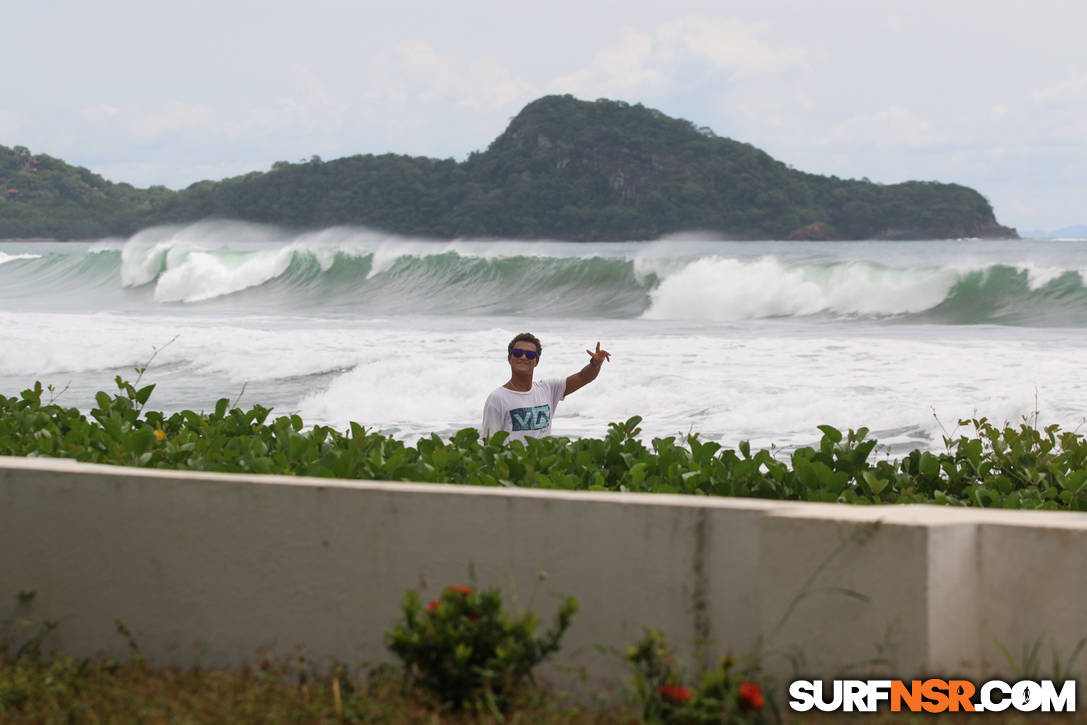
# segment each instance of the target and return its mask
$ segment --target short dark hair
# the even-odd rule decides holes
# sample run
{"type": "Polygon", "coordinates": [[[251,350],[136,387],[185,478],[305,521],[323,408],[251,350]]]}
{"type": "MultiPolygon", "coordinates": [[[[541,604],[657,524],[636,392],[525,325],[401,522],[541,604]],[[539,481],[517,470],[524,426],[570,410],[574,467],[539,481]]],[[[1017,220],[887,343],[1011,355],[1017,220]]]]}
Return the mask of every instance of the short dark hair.
{"type": "Polygon", "coordinates": [[[514,346],[517,342],[532,342],[536,347],[537,356],[542,355],[542,345],[539,339],[531,333],[525,332],[515,336],[508,346],[508,355],[512,355],[512,353],[514,346]]]}

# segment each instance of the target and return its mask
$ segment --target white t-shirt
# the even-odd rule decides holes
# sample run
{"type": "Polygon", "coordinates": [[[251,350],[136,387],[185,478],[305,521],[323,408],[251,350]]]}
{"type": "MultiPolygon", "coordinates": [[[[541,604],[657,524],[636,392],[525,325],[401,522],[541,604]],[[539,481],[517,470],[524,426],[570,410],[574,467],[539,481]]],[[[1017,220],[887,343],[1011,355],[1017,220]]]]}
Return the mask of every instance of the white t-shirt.
{"type": "Polygon", "coordinates": [[[502,430],[511,432],[507,440],[523,440],[527,437],[544,437],[551,434],[551,420],[559,402],[564,396],[566,381],[560,378],[532,382],[531,390],[522,392],[511,390],[505,387],[499,387],[489,395],[485,404],[481,432],[484,439],[493,433],[502,430]]]}

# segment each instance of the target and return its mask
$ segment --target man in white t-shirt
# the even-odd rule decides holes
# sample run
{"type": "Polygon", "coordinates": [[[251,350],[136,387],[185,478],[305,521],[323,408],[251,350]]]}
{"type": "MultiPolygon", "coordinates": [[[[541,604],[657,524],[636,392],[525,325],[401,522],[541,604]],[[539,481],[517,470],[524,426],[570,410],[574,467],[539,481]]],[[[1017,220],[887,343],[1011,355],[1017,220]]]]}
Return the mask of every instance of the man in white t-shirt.
{"type": "Polygon", "coordinates": [[[485,404],[481,432],[485,440],[494,432],[504,430],[510,433],[508,440],[523,440],[527,437],[544,437],[550,435],[552,418],[560,400],[594,380],[597,376],[604,361],[610,361],[610,353],[601,349],[598,341],[595,351],[585,350],[590,356],[589,363],[581,370],[567,377],[533,382],[533,374],[542,354],[542,346],[538,338],[529,333],[520,333],[508,344],[508,360],[511,371],[510,380],[490,394],[485,404]]]}

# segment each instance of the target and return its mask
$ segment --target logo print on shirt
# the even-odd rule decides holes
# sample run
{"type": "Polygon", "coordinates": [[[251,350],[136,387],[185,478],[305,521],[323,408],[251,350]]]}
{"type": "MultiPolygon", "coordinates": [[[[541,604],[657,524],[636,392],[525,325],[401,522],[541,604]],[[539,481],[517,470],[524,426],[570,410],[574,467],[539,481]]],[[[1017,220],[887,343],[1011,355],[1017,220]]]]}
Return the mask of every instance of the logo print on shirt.
{"type": "Polygon", "coordinates": [[[545,404],[533,407],[514,409],[510,411],[513,431],[537,430],[546,429],[550,423],[550,405],[545,404]]]}

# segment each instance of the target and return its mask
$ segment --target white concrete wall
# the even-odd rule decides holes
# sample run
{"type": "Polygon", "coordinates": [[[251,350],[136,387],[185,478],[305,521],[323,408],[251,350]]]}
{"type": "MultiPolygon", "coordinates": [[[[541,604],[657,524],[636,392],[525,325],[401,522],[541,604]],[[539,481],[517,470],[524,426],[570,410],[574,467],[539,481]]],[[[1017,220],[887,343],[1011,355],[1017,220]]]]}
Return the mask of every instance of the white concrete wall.
{"type": "Polygon", "coordinates": [[[592,687],[624,687],[629,676],[620,657],[599,652],[600,647],[623,651],[648,627],[661,628],[680,652],[712,662],[726,652],[741,654],[761,644],[766,666],[784,680],[792,679],[793,663],[812,676],[882,673],[897,676],[1011,674],[994,641],[1017,653],[1041,638],[1046,664],[1055,652],[1065,658],[1087,630],[1087,514],[995,511],[918,506],[865,507],[684,496],[517,490],[129,469],[56,460],[0,457],[0,639],[19,621],[59,620],[46,645],[75,656],[125,656],[128,644],[115,630],[120,619],[152,663],[233,665],[263,657],[304,654],[317,665],[389,660],[383,641],[407,588],[421,588],[423,598],[435,597],[446,584],[467,583],[471,569],[479,586],[496,586],[549,623],[560,595],[574,595],[581,605],[556,664],[586,668],[592,687]]]}

